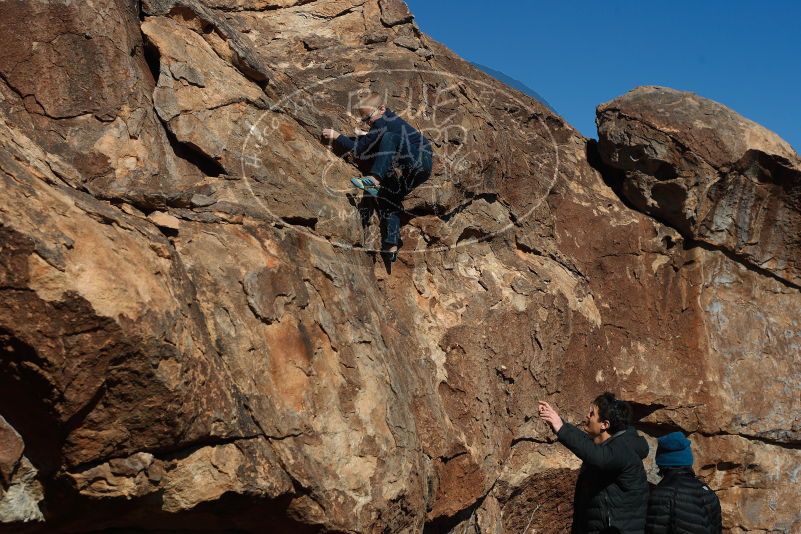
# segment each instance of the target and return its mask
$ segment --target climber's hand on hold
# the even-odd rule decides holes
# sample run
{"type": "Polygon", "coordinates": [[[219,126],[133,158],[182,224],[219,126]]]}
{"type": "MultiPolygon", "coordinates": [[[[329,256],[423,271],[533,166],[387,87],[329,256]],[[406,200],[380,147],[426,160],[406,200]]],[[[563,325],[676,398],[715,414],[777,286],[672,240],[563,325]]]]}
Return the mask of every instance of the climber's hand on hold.
{"type": "Polygon", "coordinates": [[[330,128],[326,128],[322,130],[322,137],[327,140],[332,141],[330,140],[334,140],[340,136],[339,132],[330,128]]]}
{"type": "Polygon", "coordinates": [[[360,137],[368,134],[368,132],[358,128],[356,129],[355,130],[355,135],[358,137],[360,137]]]}
{"type": "Polygon", "coordinates": [[[544,401],[539,401],[538,411],[539,417],[551,426],[551,427],[557,434],[563,425],[563,421],[557,412],[552,408],[550,404],[544,401]]]}

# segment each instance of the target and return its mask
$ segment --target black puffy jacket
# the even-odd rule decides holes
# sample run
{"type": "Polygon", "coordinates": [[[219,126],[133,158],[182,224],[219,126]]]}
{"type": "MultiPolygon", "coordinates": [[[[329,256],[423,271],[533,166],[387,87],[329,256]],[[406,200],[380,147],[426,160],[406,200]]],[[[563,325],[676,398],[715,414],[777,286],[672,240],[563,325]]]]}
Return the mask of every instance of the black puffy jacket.
{"type": "Polygon", "coordinates": [[[595,444],[586,433],[565,422],[557,435],[559,440],[583,461],[576,486],[572,534],[616,533],[627,534],[642,534],[645,528],[648,493],[648,484],[642,461],[648,454],[648,444],[633,427],[617,433],[601,444],[595,444]]]}
{"type": "Polygon", "coordinates": [[[720,505],[718,497],[711,489],[696,478],[690,467],[669,469],[662,480],[651,492],[648,507],[646,530],[647,534],[720,534],[722,530],[720,505]]]}

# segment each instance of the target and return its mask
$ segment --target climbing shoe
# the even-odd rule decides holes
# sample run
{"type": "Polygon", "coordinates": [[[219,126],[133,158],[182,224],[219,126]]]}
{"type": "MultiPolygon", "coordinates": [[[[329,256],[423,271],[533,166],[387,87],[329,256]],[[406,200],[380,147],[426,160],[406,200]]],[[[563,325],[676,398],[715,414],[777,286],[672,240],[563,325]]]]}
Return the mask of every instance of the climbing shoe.
{"type": "Polygon", "coordinates": [[[355,177],[350,180],[355,187],[364,191],[373,197],[377,197],[379,193],[378,184],[370,177],[355,177]]]}
{"type": "Polygon", "coordinates": [[[358,189],[364,190],[368,187],[374,187],[378,185],[372,178],[368,176],[369,177],[354,177],[350,179],[351,183],[358,189]]]}
{"type": "Polygon", "coordinates": [[[398,249],[397,249],[393,251],[386,250],[382,250],[382,253],[385,257],[390,263],[394,263],[397,259],[398,255],[398,249]]]}

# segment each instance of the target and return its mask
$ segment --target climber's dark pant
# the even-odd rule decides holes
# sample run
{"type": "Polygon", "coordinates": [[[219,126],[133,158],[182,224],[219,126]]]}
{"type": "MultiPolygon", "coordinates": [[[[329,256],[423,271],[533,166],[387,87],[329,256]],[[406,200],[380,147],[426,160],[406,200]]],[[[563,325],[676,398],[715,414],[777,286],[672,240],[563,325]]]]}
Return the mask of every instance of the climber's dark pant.
{"type": "Polygon", "coordinates": [[[432,170],[432,153],[426,150],[421,150],[418,157],[409,156],[409,147],[403,147],[401,135],[386,131],[382,136],[374,158],[370,174],[376,176],[381,182],[378,199],[379,212],[381,216],[384,236],[383,241],[385,246],[399,246],[400,234],[400,214],[402,210],[402,202],[404,198],[411,190],[424,182],[430,177],[432,170]]]}

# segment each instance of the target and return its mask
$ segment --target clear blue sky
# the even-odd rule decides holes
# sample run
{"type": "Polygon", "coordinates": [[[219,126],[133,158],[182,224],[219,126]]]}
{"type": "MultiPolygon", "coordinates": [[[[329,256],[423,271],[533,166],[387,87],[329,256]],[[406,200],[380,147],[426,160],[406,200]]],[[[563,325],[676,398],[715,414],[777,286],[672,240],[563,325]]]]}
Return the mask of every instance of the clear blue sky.
{"type": "Polygon", "coordinates": [[[597,137],[594,121],[594,107],[639,85],[660,85],[691,91],[719,102],[778,133],[801,153],[801,1],[711,0],[648,1],[586,0],[567,1],[513,0],[406,0],[422,30],[464,58],[491,67],[517,79],[544,97],[567,121],[588,137],[597,137]]]}

